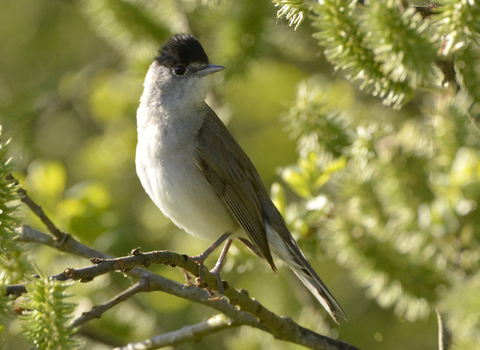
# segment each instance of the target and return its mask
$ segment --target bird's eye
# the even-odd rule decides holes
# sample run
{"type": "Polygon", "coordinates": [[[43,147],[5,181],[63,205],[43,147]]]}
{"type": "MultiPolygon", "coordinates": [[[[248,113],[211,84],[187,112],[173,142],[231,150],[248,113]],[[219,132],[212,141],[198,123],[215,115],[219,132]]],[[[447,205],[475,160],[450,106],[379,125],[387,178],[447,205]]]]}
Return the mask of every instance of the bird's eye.
{"type": "Polygon", "coordinates": [[[172,69],[174,74],[178,76],[183,76],[186,72],[186,68],[182,65],[177,65],[172,69]]]}

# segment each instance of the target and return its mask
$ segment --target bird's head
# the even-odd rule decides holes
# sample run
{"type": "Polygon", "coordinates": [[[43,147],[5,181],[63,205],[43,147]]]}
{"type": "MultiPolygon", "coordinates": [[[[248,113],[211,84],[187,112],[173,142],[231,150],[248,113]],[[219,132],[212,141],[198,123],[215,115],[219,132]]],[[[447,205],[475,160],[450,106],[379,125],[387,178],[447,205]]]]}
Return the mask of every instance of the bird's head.
{"type": "Polygon", "coordinates": [[[208,57],[200,43],[191,34],[179,34],[174,36],[165,43],[159,51],[159,55],[154,60],[147,75],[145,83],[145,88],[149,85],[152,90],[152,94],[166,103],[182,103],[188,105],[203,102],[210,86],[210,82],[209,75],[224,69],[225,67],[209,64],[208,57]]]}

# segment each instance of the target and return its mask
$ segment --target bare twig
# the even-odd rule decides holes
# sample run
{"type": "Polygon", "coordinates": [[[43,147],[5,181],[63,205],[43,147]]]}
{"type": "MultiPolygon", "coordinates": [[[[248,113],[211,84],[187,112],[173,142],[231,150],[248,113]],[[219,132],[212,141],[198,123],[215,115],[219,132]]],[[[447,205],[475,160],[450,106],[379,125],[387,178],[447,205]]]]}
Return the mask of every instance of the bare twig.
{"type": "MultiPolygon", "coordinates": [[[[250,299],[247,291],[230,288],[223,280],[224,296],[229,300],[219,299],[212,300],[209,293],[196,287],[185,286],[145,270],[136,266],[143,266],[147,267],[154,263],[180,267],[196,276],[200,275],[198,264],[187,256],[167,251],[158,251],[147,253],[142,253],[137,249],[133,251],[131,256],[113,259],[106,255],[82,244],[69,235],[59,230],[45,214],[43,210],[22,190],[21,194],[26,198],[25,202],[29,207],[44,223],[55,238],[26,226],[19,230],[19,240],[25,242],[34,242],[46,245],[61,251],[91,259],[95,265],[78,269],[67,268],[62,273],[51,277],[60,280],[72,279],[87,282],[107,272],[119,270],[132,277],[143,280],[100,307],[99,311],[92,311],[82,320],[77,320],[79,324],[87,322],[87,318],[94,318],[121,301],[140,291],[161,291],[207,305],[223,313],[235,323],[252,326],[272,334],[275,338],[288,341],[302,345],[312,349],[331,350],[353,350],[358,349],[349,344],[320,335],[297,324],[289,318],[277,316],[254,299],[250,299]]],[[[204,266],[202,287],[219,291],[217,279],[204,266]]],[[[6,290],[17,294],[22,286],[11,286],[6,290]]]]}
{"type": "MultiPolygon", "coordinates": [[[[198,264],[187,256],[167,251],[159,251],[147,253],[143,253],[134,249],[133,255],[114,259],[92,259],[95,265],[78,269],[66,269],[63,273],[51,277],[62,279],[90,280],[109,271],[119,270],[133,277],[148,279],[148,291],[161,291],[203,304],[220,311],[239,324],[252,326],[272,334],[275,338],[303,345],[312,349],[330,349],[353,350],[357,348],[349,344],[320,335],[297,324],[289,318],[277,316],[254,299],[250,299],[247,291],[231,288],[224,282],[225,291],[224,295],[228,299],[212,300],[209,293],[197,287],[185,286],[142,269],[133,267],[156,263],[160,263],[170,266],[179,266],[193,274],[198,276],[198,264]]],[[[48,235],[24,226],[19,239],[23,241],[36,242],[48,245],[58,249],[52,239],[47,239],[48,235]],[[28,235],[23,235],[26,231],[28,235]]],[[[79,253],[86,252],[90,256],[91,250],[82,248],[82,244],[70,237],[66,244],[60,247],[62,251],[79,253]]],[[[208,287],[214,290],[218,290],[217,279],[205,268],[204,273],[204,287],[208,287]]]]}
{"type": "MultiPolygon", "coordinates": [[[[339,342],[317,334],[298,325],[289,318],[278,316],[266,308],[256,300],[250,298],[246,290],[237,290],[228,286],[227,282],[223,281],[224,287],[224,291],[223,295],[227,298],[230,304],[234,305],[240,310],[245,311],[259,319],[266,326],[275,338],[294,342],[313,349],[338,349],[339,342]]],[[[168,251],[158,251],[147,253],[143,253],[138,250],[133,250],[132,256],[113,259],[94,259],[94,263],[99,267],[103,265],[102,272],[109,269],[114,270],[119,268],[124,271],[140,265],[148,266],[159,263],[170,266],[178,266],[198,277],[198,264],[187,256],[168,251]]],[[[206,267],[204,267],[202,288],[209,288],[218,291],[219,287],[216,277],[211,274],[206,267]]],[[[341,349],[355,349],[351,345],[343,343],[341,349]]],[[[151,284],[151,288],[155,288],[155,284],[151,284]]],[[[76,272],[71,274],[75,276],[76,272]]]]}
{"type": "Polygon", "coordinates": [[[53,237],[47,234],[29,227],[30,226],[24,226],[17,230],[19,234],[18,240],[27,243],[38,243],[49,246],[57,250],[85,258],[111,258],[109,255],[91,248],[82,244],[77,241],[69,234],[65,234],[64,238],[60,242],[53,237]]]}
{"type": "MultiPolygon", "coordinates": [[[[232,319],[239,320],[244,324],[267,331],[269,330],[254,317],[248,313],[240,312],[225,300],[215,301],[210,300],[210,295],[204,290],[194,287],[188,287],[148,271],[139,268],[135,268],[127,273],[129,276],[137,278],[149,278],[150,291],[160,291],[203,304],[207,306],[212,307],[225,314],[232,319]]],[[[103,258],[111,258],[108,255],[92,249],[78,242],[72,237],[66,242],[68,243],[58,248],[54,243],[54,239],[49,235],[26,226],[19,229],[19,240],[24,242],[37,243],[46,245],[64,252],[73,254],[87,258],[97,255],[103,258]]],[[[18,290],[22,287],[26,293],[25,286],[7,286],[7,295],[10,289],[18,290]]],[[[81,277],[81,272],[76,274],[81,277]]],[[[76,272],[82,269],[75,269],[76,272]]]]}
{"type": "MultiPolygon", "coordinates": [[[[42,207],[35,203],[28,195],[26,190],[21,187],[19,187],[17,192],[22,196],[21,201],[27,205],[30,209],[42,222],[47,228],[49,232],[55,236],[58,240],[62,241],[68,237],[68,235],[57,228],[55,224],[48,217],[43,210],[42,207]]],[[[19,184],[17,180],[10,174],[6,175],[6,179],[11,180],[15,180],[15,184],[19,184]]]]}
{"type": "Polygon", "coordinates": [[[169,345],[177,345],[189,341],[197,341],[201,338],[207,335],[221,331],[228,328],[238,327],[240,324],[231,320],[223,314],[218,314],[203,322],[190,326],[184,326],[179,330],[156,336],[144,341],[135,343],[130,343],[123,347],[114,348],[114,350],[148,350],[157,349],[169,345]]]}
{"type": "Polygon", "coordinates": [[[84,313],[78,318],[73,322],[72,327],[74,328],[79,326],[91,320],[96,318],[100,318],[102,314],[115,306],[121,302],[126,300],[139,292],[143,292],[148,290],[148,280],[145,278],[141,278],[138,282],[133,285],[126,290],[116,296],[105,303],[101,305],[96,306],[89,311],[84,313]]]}

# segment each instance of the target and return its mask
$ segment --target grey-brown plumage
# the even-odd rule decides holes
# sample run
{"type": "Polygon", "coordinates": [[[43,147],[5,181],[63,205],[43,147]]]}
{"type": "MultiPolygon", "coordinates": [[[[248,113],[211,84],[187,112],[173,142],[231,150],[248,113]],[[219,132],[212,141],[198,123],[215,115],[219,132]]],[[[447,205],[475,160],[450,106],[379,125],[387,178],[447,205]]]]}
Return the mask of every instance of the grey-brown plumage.
{"type": "Polygon", "coordinates": [[[271,202],[256,170],[250,160],[228,131],[223,123],[209,106],[205,105],[206,116],[197,136],[198,147],[196,154],[196,164],[202,172],[205,178],[239,224],[246,232],[248,237],[259,251],[262,257],[267,261],[274,271],[276,270],[269,247],[261,202],[261,197],[266,198],[271,202]],[[233,152],[228,150],[238,150],[233,152]]]}
{"type": "Polygon", "coordinates": [[[175,224],[194,235],[214,241],[224,234],[229,233],[246,243],[276,271],[272,256],[276,256],[288,265],[337,322],[339,316],[346,318],[345,313],[308,262],[286,226],[282,217],[272,202],[255,168],[247,156],[212,109],[204,102],[209,85],[208,75],[224,67],[209,65],[207,57],[197,40],[189,35],[182,34],[169,40],[150,67],[144,84],[145,88],[137,114],[138,138],[136,161],[138,175],[147,193],[166,216],[170,217],[175,224]]]}

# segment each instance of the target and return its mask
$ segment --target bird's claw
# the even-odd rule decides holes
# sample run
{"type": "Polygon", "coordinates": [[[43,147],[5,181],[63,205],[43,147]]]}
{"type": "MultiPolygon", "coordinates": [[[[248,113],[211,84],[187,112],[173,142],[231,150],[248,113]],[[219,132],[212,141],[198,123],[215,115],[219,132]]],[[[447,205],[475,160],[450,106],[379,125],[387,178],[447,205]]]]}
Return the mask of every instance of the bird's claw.
{"type": "Polygon", "coordinates": [[[224,284],[221,279],[220,272],[218,268],[214,268],[209,271],[216,279],[218,284],[218,291],[214,291],[205,284],[204,279],[204,272],[203,270],[204,264],[203,261],[205,260],[198,256],[191,257],[191,259],[195,261],[199,266],[199,272],[198,277],[196,277],[194,282],[192,281],[192,277],[189,272],[184,269],[181,270],[184,274],[187,285],[194,286],[205,289],[210,296],[209,300],[219,300],[223,298],[223,294],[225,290],[224,284]]]}
{"type": "Polygon", "coordinates": [[[193,286],[197,286],[195,285],[197,284],[192,282],[192,278],[189,272],[182,268],[181,269],[182,273],[183,272],[185,279],[185,285],[193,286]]]}
{"type": "Polygon", "coordinates": [[[225,291],[225,290],[220,274],[220,269],[217,269],[216,267],[211,270],[210,271],[211,274],[216,278],[218,286],[218,289],[217,294],[219,295],[223,295],[225,291]]]}

